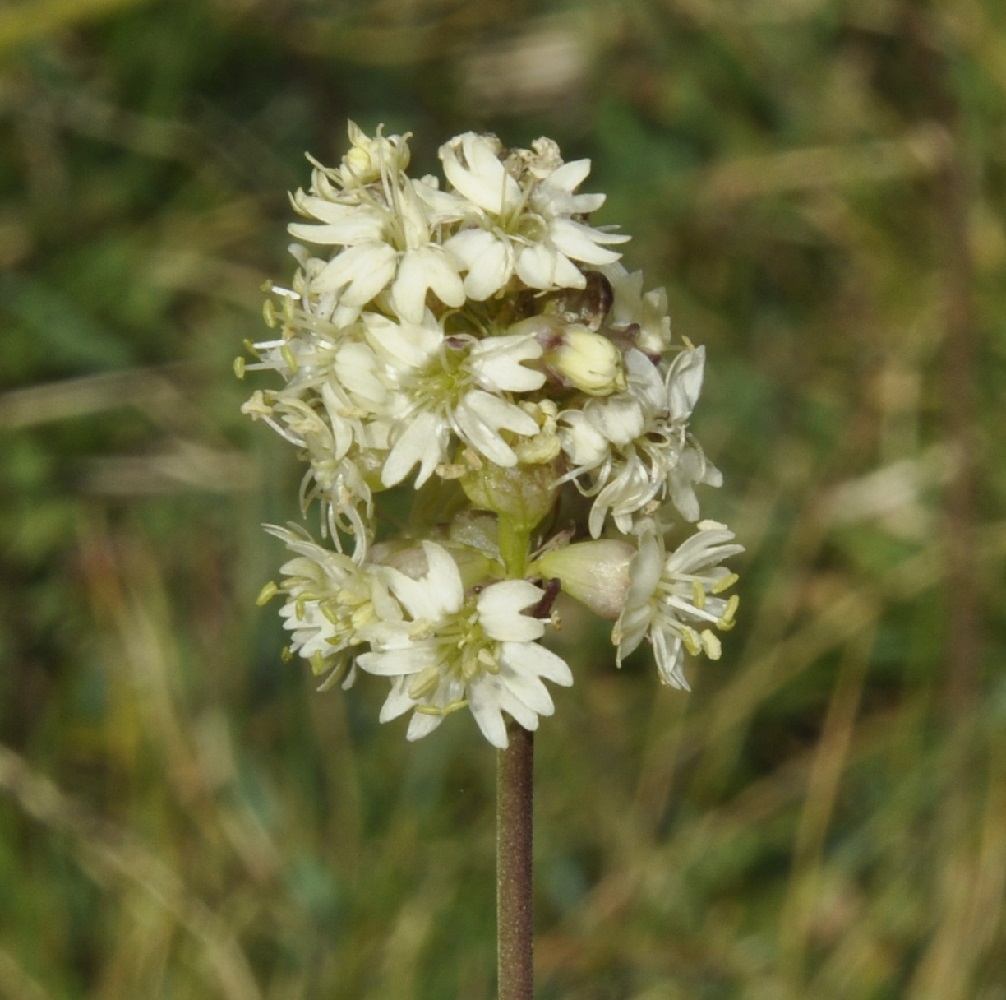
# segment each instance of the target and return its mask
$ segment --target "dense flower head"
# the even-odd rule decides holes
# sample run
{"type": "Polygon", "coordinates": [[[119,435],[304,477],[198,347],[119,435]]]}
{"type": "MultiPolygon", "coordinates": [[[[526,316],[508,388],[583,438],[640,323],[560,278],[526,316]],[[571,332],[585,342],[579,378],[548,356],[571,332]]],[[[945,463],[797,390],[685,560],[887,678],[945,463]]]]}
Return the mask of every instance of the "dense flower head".
{"type": "Polygon", "coordinates": [[[409,714],[408,738],[426,735],[457,709],[467,707],[490,744],[506,745],[506,716],[530,730],[555,707],[543,682],[571,684],[569,666],[542,645],[560,589],[615,624],[611,640],[617,664],[645,640],[653,645],[662,681],[684,688],[684,653],[719,656],[715,633],[731,626],[737,601],[719,596],[733,577],[721,562],[742,550],[725,527],[700,520],[698,487],[722,482],[689,427],[706,371],[704,348],[672,339],[666,294],[621,265],[616,247],[629,237],[591,221],[606,197],[580,190],[590,171],[589,160],[564,161],[556,142],[542,137],[526,148],[505,149],[497,137],[467,132],[448,141],[438,151],[443,178],[410,176],[409,135],[367,134],[350,123],[348,151],[336,168],[313,161],[310,185],[290,196],[299,220],[289,226],[296,270],[288,287],[271,285],[264,316],[273,335],[250,346],[254,358],[238,370],[273,372],[281,384],[256,390],[243,408],[296,447],[305,464],[300,500],[304,512],[319,503],[324,546],[299,530],[271,528],[295,554],[266,593],[286,595],[281,615],[294,653],[309,661],[317,674],[349,683],[362,671],[391,682],[381,720],[409,714]],[[412,512],[397,538],[384,530],[388,492],[412,495],[412,512]],[[668,555],[670,534],[697,521],[699,528],[668,555]]]}

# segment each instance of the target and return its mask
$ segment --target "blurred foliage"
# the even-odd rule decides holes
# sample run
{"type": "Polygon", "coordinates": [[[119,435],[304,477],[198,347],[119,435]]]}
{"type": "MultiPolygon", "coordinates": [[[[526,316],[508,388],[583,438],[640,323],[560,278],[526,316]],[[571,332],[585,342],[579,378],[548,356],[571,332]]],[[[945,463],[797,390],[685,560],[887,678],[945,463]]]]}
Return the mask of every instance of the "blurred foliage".
{"type": "Polygon", "coordinates": [[[547,134],[594,163],[591,189],[610,193],[600,218],[634,235],[625,259],[668,287],[677,334],[709,346],[710,366],[697,432],[728,483],[705,506],[745,541],[740,622],[719,664],[692,666],[693,695],[661,690],[643,654],[616,676],[602,636],[568,609],[561,641],[581,676],[537,737],[537,956],[540,1000],[1006,999],[1006,617],[1002,391],[1006,352],[1006,9],[993,0],[666,0],[467,3],[407,0],[22,0],[0,7],[0,656],[0,996],[15,998],[369,998],[478,1000],[493,996],[493,762],[473,725],[446,726],[417,747],[377,723],[377,685],[316,696],[306,670],[281,664],[276,614],[253,603],[281,556],[258,524],[295,518],[298,472],[283,449],[237,412],[249,389],[230,375],[243,339],[260,336],[259,285],[285,275],[286,191],[307,181],[304,150],[333,161],[343,148],[346,118],[415,132],[414,160],[433,169],[437,144],[463,129],[495,129],[509,145],[547,134]]]}

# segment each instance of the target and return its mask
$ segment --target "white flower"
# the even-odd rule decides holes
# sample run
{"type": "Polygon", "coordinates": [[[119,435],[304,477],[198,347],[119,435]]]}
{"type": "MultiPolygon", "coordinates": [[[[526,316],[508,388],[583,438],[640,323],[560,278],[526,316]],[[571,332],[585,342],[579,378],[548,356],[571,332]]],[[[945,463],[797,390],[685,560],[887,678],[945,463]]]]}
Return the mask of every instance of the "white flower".
{"type": "Polygon", "coordinates": [[[712,660],[720,657],[720,642],[709,625],[725,631],[733,626],[738,602],[736,595],[726,599],[718,596],[734,583],[738,577],[720,564],[726,559],[743,551],[743,547],[735,542],[733,532],[713,520],[698,523],[698,531],[667,556],[663,538],[651,527],[641,533],[638,552],[628,567],[631,581],[624,608],[613,629],[612,640],[617,647],[617,664],[636,649],[645,637],[652,642],[661,682],[687,691],[689,687],[682,670],[684,651],[694,655],[704,653],[712,660]]]}
{"type": "Polygon", "coordinates": [[[454,437],[499,466],[515,466],[518,456],[500,433],[505,430],[528,438],[538,433],[540,427],[532,416],[504,397],[503,393],[532,391],[543,386],[546,377],[522,364],[541,357],[541,347],[532,335],[505,335],[478,340],[459,336],[446,339],[424,366],[402,366],[395,372],[401,403],[393,415],[398,430],[380,478],[387,487],[402,481],[417,463],[421,466],[414,485],[421,486],[438,466],[447,461],[454,437]]]}
{"type": "Polygon", "coordinates": [[[272,591],[287,593],[287,600],[280,612],[285,627],[292,635],[291,649],[310,662],[315,675],[332,675],[324,687],[341,677],[355,647],[363,641],[360,635],[361,628],[373,621],[401,618],[401,611],[379,574],[361,566],[344,554],[322,548],[298,531],[267,524],[266,530],[283,540],[298,555],[280,567],[285,580],[272,591]]]}
{"type": "Polygon", "coordinates": [[[350,122],[350,147],[336,168],[313,162],[310,186],[291,195],[300,219],[289,227],[297,267],[289,289],[274,287],[264,315],[274,332],[253,347],[256,358],[236,370],[275,372],[283,384],[254,392],[242,409],[291,442],[306,465],[299,492],[302,510],[320,501],[325,549],[298,531],[270,527],[295,553],[264,593],[286,595],[281,614],[293,650],[331,680],[352,680],[357,668],[390,679],[381,721],[409,713],[408,738],[430,733],[448,713],[467,707],[490,744],[506,746],[508,717],[529,730],[554,709],[546,682],[572,684],[569,666],[539,643],[547,626],[543,616],[559,588],[610,622],[618,663],[648,639],[664,683],[687,687],[680,665],[685,651],[720,655],[714,628],[731,628],[738,600],[720,596],[735,577],[720,563],[741,550],[726,527],[708,521],[670,555],[653,518],[665,501],[689,521],[699,521],[696,485],[721,481],[688,429],[703,383],[704,351],[688,343],[672,350],[665,292],[643,292],[642,274],[628,274],[613,246],[629,238],[589,224],[605,195],[579,191],[591,172],[588,159],[565,163],[555,142],[541,137],[527,149],[505,150],[494,136],[463,133],[439,149],[444,180],[408,177],[409,136],[368,135],[350,122]],[[385,491],[407,482],[420,492],[410,513],[393,506],[393,519],[410,524],[408,539],[377,530],[385,491]],[[582,525],[568,518],[583,508],[573,491],[591,499],[584,541],[582,525]]]}
{"type": "Polygon", "coordinates": [[[634,345],[650,357],[658,357],[670,348],[671,338],[670,319],[667,313],[667,292],[661,288],[643,293],[643,271],[629,273],[621,263],[617,262],[601,269],[612,287],[613,300],[608,322],[613,331],[633,330],[634,345]]]}
{"type": "Polygon", "coordinates": [[[721,477],[686,430],[688,421],[699,395],[703,379],[704,348],[683,349],[664,372],[637,348],[625,352],[628,390],[608,397],[590,399],[580,408],[559,413],[563,448],[572,467],[564,478],[575,482],[582,493],[595,499],[587,522],[591,535],[597,539],[609,514],[621,532],[631,532],[636,515],[645,514],[652,504],[668,496],[686,519],[696,521],[699,513],[693,487],[697,484],[719,485],[721,477]]]}
{"type": "Polygon", "coordinates": [[[460,307],[466,299],[456,260],[438,242],[438,226],[445,221],[434,206],[445,209],[445,203],[430,186],[406,177],[402,171],[407,160],[380,145],[391,140],[368,139],[360,134],[353,148],[360,155],[347,154],[340,172],[316,168],[310,192],[298,191],[292,198],[295,208],[312,222],[291,224],[288,231],[296,238],[312,244],[342,247],[329,261],[300,256],[310,299],[328,304],[327,297],[334,296],[341,322],[352,322],[362,309],[387,290],[390,307],[404,319],[418,323],[422,320],[429,291],[447,306],[460,307]],[[379,173],[368,186],[358,182],[373,175],[377,168],[379,173]],[[343,186],[348,176],[354,181],[349,189],[343,186]]]}
{"type": "Polygon", "coordinates": [[[444,246],[467,272],[464,282],[466,296],[478,302],[489,298],[505,287],[514,274],[530,288],[545,290],[564,287],[585,288],[585,277],[575,262],[590,265],[612,264],[620,255],[602,245],[626,241],[627,237],[593,228],[570,216],[592,211],[603,203],[604,195],[576,195],[572,193],[589,172],[589,161],[583,160],[563,165],[557,154],[530,157],[539,166],[547,164],[544,171],[529,169],[519,155],[508,162],[522,165],[519,182],[500,159],[501,148],[496,138],[468,132],[441,147],[440,156],[446,178],[470,206],[465,228],[445,241],[444,246]]]}
{"type": "Polygon", "coordinates": [[[539,716],[552,714],[555,707],[542,679],[565,686],[573,684],[569,666],[559,657],[537,643],[546,630],[544,621],[520,613],[540,601],[545,592],[525,580],[509,580],[490,584],[476,595],[465,595],[458,566],[443,547],[424,540],[428,572],[417,580],[389,567],[385,570],[390,587],[409,619],[375,622],[364,629],[372,651],[358,656],[357,664],[363,671],[391,678],[393,684],[379,716],[383,723],[412,710],[407,739],[416,740],[439,726],[444,716],[467,705],[486,739],[499,749],[507,746],[504,711],[526,729],[536,730],[539,716]]]}
{"type": "Polygon", "coordinates": [[[383,174],[393,171],[405,171],[411,158],[408,143],[411,134],[407,133],[403,136],[383,136],[381,126],[374,137],[370,137],[351,120],[348,124],[348,134],[351,145],[349,150],[343,157],[339,168],[325,168],[309,157],[316,169],[314,187],[333,200],[343,200],[351,204],[357,203],[358,190],[380,180],[383,174]]]}

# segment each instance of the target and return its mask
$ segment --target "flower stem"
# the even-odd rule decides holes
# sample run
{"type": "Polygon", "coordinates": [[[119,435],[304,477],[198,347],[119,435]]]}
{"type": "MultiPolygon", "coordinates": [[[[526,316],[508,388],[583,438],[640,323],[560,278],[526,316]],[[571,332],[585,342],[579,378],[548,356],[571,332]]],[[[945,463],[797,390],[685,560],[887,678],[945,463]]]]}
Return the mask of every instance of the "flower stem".
{"type": "Polygon", "coordinates": [[[497,918],[498,1000],[533,1000],[533,912],[532,889],[533,795],[533,734],[512,720],[507,723],[509,747],[497,753],[497,918]]]}
{"type": "Polygon", "coordinates": [[[528,525],[520,523],[509,517],[500,514],[498,521],[500,555],[509,577],[519,579],[524,577],[528,553],[531,529],[528,525]]]}

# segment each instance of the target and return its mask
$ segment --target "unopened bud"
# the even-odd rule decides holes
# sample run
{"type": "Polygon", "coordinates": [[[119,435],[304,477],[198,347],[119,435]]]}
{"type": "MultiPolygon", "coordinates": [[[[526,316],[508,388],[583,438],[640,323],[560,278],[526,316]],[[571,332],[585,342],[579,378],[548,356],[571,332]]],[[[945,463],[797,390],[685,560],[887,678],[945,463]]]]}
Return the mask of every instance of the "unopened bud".
{"type": "Polygon", "coordinates": [[[558,578],[564,591],[604,619],[615,620],[623,610],[630,582],[629,564],[637,549],[627,541],[615,539],[601,539],[576,543],[547,552],[532,564],[528,570],[545,578],[558,578]]]}
{"type": "Polygon", "coordinates": [[[375,181],[382,175],[382,169],[392,171],[396,170],[405,171],[409,162],[409,152],[407,144],[399,137],[385,138],[379,128],[375,137],[370,137],[351,121],[349,128],[351,147],[343,158],[343,180],[352,183],[365,184],[375,181]]]}
{"type": "Polygon", "coordinates": [[[627,382],[622,355],[616,344],[602,334],[592,332],[581,326],[571,326],[564,330],[558,345],[544,355],[543,360],[562,382],[571,385],[592,396],[603,396],[626,390],[627,382]]]}
{"type": "Polygon", "coordinates": [[[471,471],[460,480],[464,493],[478,510],[490,511],[508,519],[516,525],[530,531],[553,509],[557,490],[557,475],[553,464],[549,463],[503,467],[485,460],[479,469],[471,471]]]}

